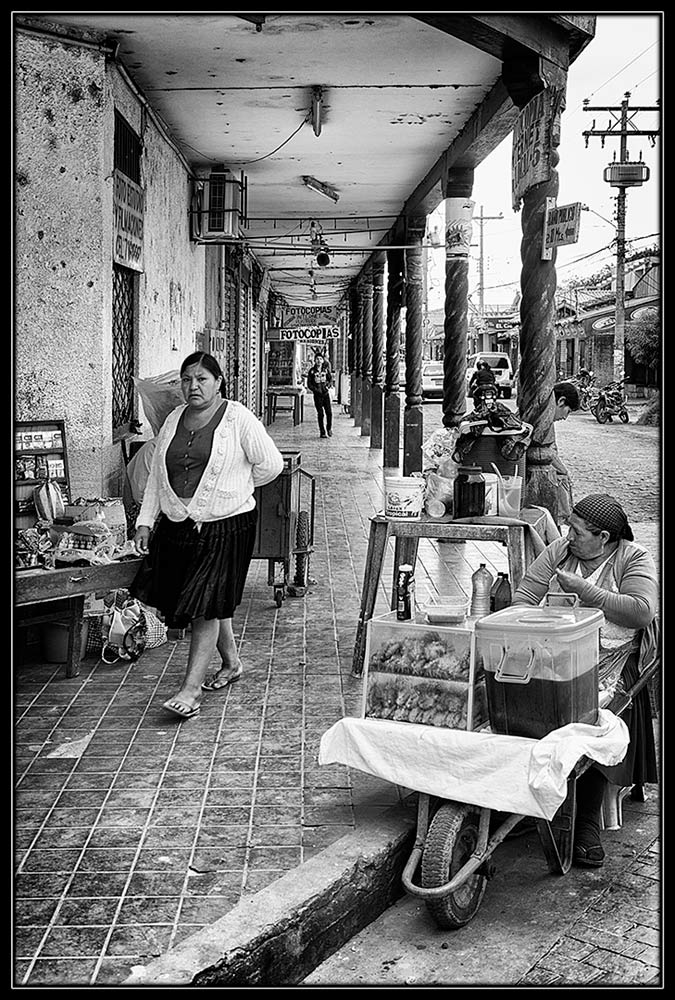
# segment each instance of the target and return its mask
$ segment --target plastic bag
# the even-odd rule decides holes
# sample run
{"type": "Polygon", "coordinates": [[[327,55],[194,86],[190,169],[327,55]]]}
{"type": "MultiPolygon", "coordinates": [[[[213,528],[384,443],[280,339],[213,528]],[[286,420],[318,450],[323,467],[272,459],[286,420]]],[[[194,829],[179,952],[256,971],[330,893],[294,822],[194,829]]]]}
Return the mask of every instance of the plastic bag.
{"type": "Polygon", "coordinates": [[[429,472],[426,476],[425,501],[432,500],[439,500],[445,503],[452,503],[453,497],[454,480],[449,478],[445,478],[434,472],[429,472]]]}
{"type": "Polygon", "coordinates": [[[158,434],[168,414],[179,405],[185,402],[181,388],[180,375],[178,369],[158,375],[144,378],[133,377],[133,381],[138,392],[143,406],[143,410],[152,428],[154,435],[158,434]]]}
{"type": "Polygon", "coordinates": [[[167,627],[152,610],[135,599],[128,599],[120,606],[117,602],[111,609],[108,615],[103,617],[101,659],[111,665],[120,659],[134,661],[138,659],[145,649],[157,647],[167,641],[167,627]]]}

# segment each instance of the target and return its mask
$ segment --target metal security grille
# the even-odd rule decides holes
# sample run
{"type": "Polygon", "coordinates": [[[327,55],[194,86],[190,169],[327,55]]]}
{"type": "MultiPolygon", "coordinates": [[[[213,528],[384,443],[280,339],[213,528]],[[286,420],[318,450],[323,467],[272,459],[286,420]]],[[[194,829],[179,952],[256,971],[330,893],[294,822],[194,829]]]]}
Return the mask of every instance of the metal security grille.
{"type": "Polygon", "coordinates": [[[141,143],[139,138],[121,114],[115,110],[114,159],[114,166],[136,183],[140,185],[141,143]]]}
{"type": "Polygon", "coordinates": [[[250,312],[250,288],[243,280],[240,286],[240,367],[239,371],[240,401],[249,408],[254,409],[254,400],[252,378],[255,360],[252,354],[250,312]]]}
{"type": "Polygon", "coordinates": [[[112,424],[114,430],[129,422],[133,417],[134,329],[134,272],[113,264],[112,343],[112,424]]]}

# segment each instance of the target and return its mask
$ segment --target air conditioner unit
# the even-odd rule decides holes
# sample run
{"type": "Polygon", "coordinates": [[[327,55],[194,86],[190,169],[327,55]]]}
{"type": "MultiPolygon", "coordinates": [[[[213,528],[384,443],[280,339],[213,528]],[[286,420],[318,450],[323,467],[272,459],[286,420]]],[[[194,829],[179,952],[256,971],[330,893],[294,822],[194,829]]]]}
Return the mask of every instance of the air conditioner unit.
{"type": "Polygon", "coordinates": [[[196,242],[221,243],[230,242],[239,238],[242,225],[246,225],[247,181],[242,171],[238,180],[227,168],[218,167],[203,176],[197,176],[192,182],[192,193],[190,209],[191,239],[196,242]]]}

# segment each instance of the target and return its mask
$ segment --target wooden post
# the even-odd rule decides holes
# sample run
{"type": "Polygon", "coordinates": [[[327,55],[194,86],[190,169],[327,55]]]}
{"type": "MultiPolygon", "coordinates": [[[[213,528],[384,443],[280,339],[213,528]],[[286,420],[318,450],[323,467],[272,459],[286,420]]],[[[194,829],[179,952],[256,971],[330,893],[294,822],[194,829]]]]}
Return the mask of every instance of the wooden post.
{"type": "Polygon", "coordinates": [[[355,327],[354,360],[354,389],[352,399],[352,414],[357,427],[361,425],[362,405],[362,337],[363,309],[363,298],[361,286],[357,284],[356,289],[355,327]]]}
{"type": "Polygon", "coordinates": [[[372,382],[373,344],[372,334],[373,324],[373,297],[372,268],[370,265],[365,268],[363,286],[362,341],[362,401],[361,436],[369,436],[371,432],[371,404],[372,382]]]}
{"type": "Polygon", "coordinates": [[[474,203],[470,200],[473,184],[473,170],[450,170],[447,175],[446,192],[446,256],[444,322],[444,352],[443,357],[444,375],[442,424],[448,428],[457,426],[464,416],[466,407],[466,371],[468,319],[469,258],[471,239],[471,217],[474,203]]]}
{"type": "Polygon", "coordinates": [[[518,408],[522,419],[534,426],[526,460],[526,479],[523,491],[523,506],[539,505],[548,508],[557,524],[559,517],[555,470],[552,466],[555,442],[553,386],[556,380],[554,309],[554,297],[556,288],[555,249],[550,260],[541,260],[541,241],[547,197],[557,198],[559,184],[557,171],[558,153],[552,149],[550,179],[531,188],[523,197],[521,256],[522,262],[520,320],[520,359],[518,393],[518,408]]]}
{"type": "Polygon", "coordinates": [[[374,256],[372,273],[373,277],[372,372],[371,405],[371,436],[370,447],[381,449],[383,445],[383,392],[384,370],[384,254],[379,253],[374,256]]]}
{"type": "Polygon", "coordinates": [[[422,379],[423,313],[424,290],[422,249],[421,245],[426,226],[426,218],[421,217],[408,220],[405,256],[406,271],[406,397],[404,414],[403,475],[408,476],[414,471],[422,471],[423,418],[422,407],[422,379]]]}
{"type": "Polygon", "coordinates": [[[348,354],[348,369],[350,381],[350,397],[349,412],[350,416],[354,417],[355,411],[354,405],[355,393],[355,348],[357,336],[357,322],[358,302],[355,289],[352,287],[349,292],[348,299],[348,303],[349,309],[348,313],[349,331],[348,354]]]}
{"type": "Polygon", "coordinates": [[[400,399],[399,370],[401,323],[401,310],[403,294],[404,272],[404,252],[401,248],[387,251],[388,286],[387,291],[386,360],[385,377],[383,468],[398,468],[400,464],[400,399]]]}

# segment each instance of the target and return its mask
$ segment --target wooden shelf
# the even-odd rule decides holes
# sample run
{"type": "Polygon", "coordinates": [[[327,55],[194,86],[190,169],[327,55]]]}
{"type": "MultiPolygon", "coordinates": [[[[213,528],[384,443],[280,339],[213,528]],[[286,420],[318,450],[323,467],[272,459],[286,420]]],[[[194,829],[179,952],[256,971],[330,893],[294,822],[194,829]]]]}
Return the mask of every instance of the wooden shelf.
{"type": "Polygon", "coordinates": [[[53,455],[56,457],[64,455],[66,449],[62,446],[58,446],[58,447],[34,449],[15,449],[15,457],[23,457],[40,456],[53,455]]]}

